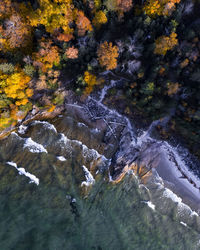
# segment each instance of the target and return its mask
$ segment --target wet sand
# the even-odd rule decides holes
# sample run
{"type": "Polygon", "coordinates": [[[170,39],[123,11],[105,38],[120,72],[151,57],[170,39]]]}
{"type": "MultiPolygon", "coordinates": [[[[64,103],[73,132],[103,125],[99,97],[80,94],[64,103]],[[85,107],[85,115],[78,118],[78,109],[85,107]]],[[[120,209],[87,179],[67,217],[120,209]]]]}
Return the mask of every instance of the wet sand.
{"type": "Polygon", "coordinates": [[[163,180],[164,183],[166,187],[170,189],[181,198],[184,203],[188,205],[193,209],[197,211],[200,215],[200,181],[192,172],[185,168],[185,166],[176,165],[175,162],[170,160],[168,155],[164,152],[161,151],[159,155],[159,159],[158,163],[155,168],[158,174],[163,180]]]}

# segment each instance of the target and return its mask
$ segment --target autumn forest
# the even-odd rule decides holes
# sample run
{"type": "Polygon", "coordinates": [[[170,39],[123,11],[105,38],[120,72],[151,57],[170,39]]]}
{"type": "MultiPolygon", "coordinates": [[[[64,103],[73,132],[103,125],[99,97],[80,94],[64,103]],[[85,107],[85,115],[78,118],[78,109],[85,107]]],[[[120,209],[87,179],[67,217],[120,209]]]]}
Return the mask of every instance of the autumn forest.
{"type": "Polygon", "coordinates": [[[200,42],[199,15],[200,1],[167,0],[31,0],[1,0],[0,7],[0,130],[16,125],[35,107],[53,112],[55,107],[64,104],[66,89],[72,90],[79,96],[87,96],[94,90],[103,87],[107,82],[105,75],[111,72],[117,77],[126,79],[125,83],[117,89],[110,89],[110,101],[115,102],[116,91],[120,91],[122,100],[125,104],[124,113],[131,116],[142,117],[146,123],[169,115],[168,128],[157,127],[162,137],[167,138],[169,133],[175,133],[184,139],[194,153],[200,157],[199,145],[200,127],[200,42]],[[67,85],[65,79],[71,80],[67,85]]]}

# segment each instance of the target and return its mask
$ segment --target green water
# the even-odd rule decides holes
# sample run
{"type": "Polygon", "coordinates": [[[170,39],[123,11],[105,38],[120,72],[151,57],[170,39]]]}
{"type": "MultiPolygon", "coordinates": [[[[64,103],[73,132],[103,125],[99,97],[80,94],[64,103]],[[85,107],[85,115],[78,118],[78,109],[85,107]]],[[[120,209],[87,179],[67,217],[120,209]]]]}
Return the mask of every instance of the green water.
{"type": "Polygon", "coordinates": [[[63,190],[57,186],[47,187],[41,184],[39,188],[33,184],[28,184],[26,180],[12,173],[9,180],[5,177],[1,178],[1,187],[4,183],[4,189],[1,188],[0,204],[1,219],[0,222],[0,235],[1,249],[89,249],[192,249],[196,249],[195,245],[199,236],[196,232],[183,226],[171,218],[152,211],[147,205],[141,202],[143,199],[133,178],[126,178],[123,183],[116,186],[109,185],[101,181],[94,186],[93,190],[87,199],[77,196],[74,185],[70,190],[63,190]],[[75,195],[77,202],[72,206],[66,197],[66,193],[75,195]]]}
{"type": "Polygon", "coordinates": [[[171,201],[165,201],[165,208],[169,206],[166,213],[159,209],[152,209],[145,202],[151,197],[140,184],[138,179],[132,174],[126,176],[122,182],[114,185],[108,181],[108,171],[96,174],[96,183],[89,188],[81,187],[81,183],[86,180],[82,166],[84,164],[87,168],[94,155],[89,154],[85,156],[81,154],[83,147],[76,142],[71,141],[66,145],[60,139],[60,135],[52,131],[41,127],[37,130],[32,128],[24,137],[29,136],[35,141],[42,143],[49,153],[32,153],[28,148],[24,148],[24,141],[15,134],[0,142],[0,242],[0,250],[44,250],[76,249],[91,250],[129,249],[154,250],[166,249],[173,250],[187,250],[200,249],[199,243],[200,235],[194,227],[182,225],[177,215],[177,206],[171,201]],[[7,164],[7,160],[17,163],[17,167],[23,167],[28,172],[35,175],[40,181],[39,185],[29,183],[30,179],[24,175],[20,175],[14,167],[7,164]],[[62,162],[57,159],[58,154],[64,156],[67,160],[62,162]]]}

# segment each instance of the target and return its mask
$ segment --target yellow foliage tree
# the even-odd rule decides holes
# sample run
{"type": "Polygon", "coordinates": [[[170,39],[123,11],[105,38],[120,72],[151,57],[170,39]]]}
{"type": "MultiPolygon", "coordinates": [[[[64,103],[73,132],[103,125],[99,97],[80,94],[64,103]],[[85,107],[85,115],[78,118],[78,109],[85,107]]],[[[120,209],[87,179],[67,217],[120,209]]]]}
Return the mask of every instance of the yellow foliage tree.
{"type": "Polygon", "coordinates": [[[69,23],[73,22],[73,11],[71,7],[72,1],[70,0],[57,0],[53,1],[49,0],[39,0],[39,5],[40,7],[35,11],[31,11],[28,17],[31,25],[35,27],[41,24],[45,26],[47,32],[53,33],[57,31],[58,29],[62,28],[64,32],[64,34],[71,34],[73,33],[73,29],[69,27],[69,23]]]}
{"type": "Polygon", "coordinates": [[[95,75],[91,74],[89,71],[85,71],[84,74],[84,81],[86,82],[87,86],[85,90],[85,91],[86,94],[90,94],[94,86],[95,85],[97,84],[97,80],[95,75]]]}
{"type": "Polygon", "coordinates": [[[100,8],[102,4],[101,0],[94,0],[94,4],[96,9],[99,9],[100,8]]]}
{"type": "Polygon", "coordinates": [[[104,43],[100,44],[100,45],[97,51],[98,59],[99,62],[101,66],[106,68],[106,70],[108,70],[115,69],[117,66],[118,51],[118,47],[117,46],[113,46],[111,42],[109,44],[106,40],[104,43]]]}
{"type": "Polygon", "coordinates": [[[13,98],[11,99],[15,100],[15,104],[19,106],[20,105],[25,105],[28,101],[28,97],[31,97],[33,93],[33,91],[32,90],[28,88],[28,83],[31,79],[29,76],[25,75],[26,74],[22,71],[16,70],[15,71],[13,74],[9,75],[1,73],[0,78],[0,92],[1,94],[4,93],[6,94],[7,98],[13,98]]]}
{"type": "Polygon", "coordinates": [[[14,73],[12,74],[5,74],[2,72],[0,72],[0,93],[1,97],[0,102],[0,128],[3,128],[9,125],[14,124],[15,124],[18,119],[22,119],[25,116],[26,112],[25,110],[19,110],[30,101],[27,99],[33,95],[33,90],[29,88],[28,84],[31,78],[25,74],[22,70],[16,67],[14,73]]]}
{"type": "Polygon", "coordinates": [[[173,12],[175,8],[175,4],[180,2],[182,0],[148,0],[146,4],[145,4],[143,9],[146,14],[152,17],[157,16],[155,15],[160,15],[169,16],[173,12]]]}
{"type": "Polygon", "coordinates": [[[90,94],[92,91],[95,85],[96,85],[100,84],[104,82],[104,80],[100,78],[98,80],[96,76],[88,71],[85,71],[84,74],[84,80],[87,85],[85,89],[85,93],[88,94],[90,94]]]}
{"type": "Polygon", "coordinates": [[[155,54],[164,55],[168,52],[166,51],[173,49],[178,43],[177,34],[174,32],[173,31],[169,37],[165,36],[162,36],[157,39],[156,38],[155,44],[156,42],[156,46],[154,52],[155,54]]]}
{"type": "Polygon", "coordinates": [[[100,28],[101,25],[106,23],[107,22],[107,18],[105,13],[104,12],[100,10],[101,11],[96,12],[95,15],[95,16],[92,22],[95,27],[100,28]]]}

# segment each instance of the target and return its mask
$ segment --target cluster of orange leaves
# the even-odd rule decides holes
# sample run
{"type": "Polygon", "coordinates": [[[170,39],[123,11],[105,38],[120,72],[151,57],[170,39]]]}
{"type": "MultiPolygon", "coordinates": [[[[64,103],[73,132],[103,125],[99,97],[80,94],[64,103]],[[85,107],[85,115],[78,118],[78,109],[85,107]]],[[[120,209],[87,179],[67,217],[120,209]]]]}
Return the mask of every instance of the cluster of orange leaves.
{"type": "Polygon", "coordinates": [[[106,68],[106,70],[111,70],[116,68],[117,66],[117,59],[119,54],[118,53],[118,48],[117,46],[113,46],[111,42],[109,44],[106,40],[104,43],[100,44],[100,45],[97,51],[98,59],[99,62],[101,66],[106,68]]]}
{"type": "Polygon", "coordinates": [[[1,19],[5,18],[9,16],[13,10],[11,2],[11,0],[2,0],[0,6],[0,19],[1,19]]]}
{"type": "Polygon", "coordinates": [[[178,43],[177,34],[174,32],[172,32],[169,37],[167,36],[162,36],[157,39],[156,38],[155,44],[156,46],[154,52],[155,54],[164,55],[168,52],[166,51],[173,49],[178,43]]]}
{"type": "Polygon", "coordinates": [[[53,67],[53,65],[55,65],[59,64],[60,60],[59,53],[59,48],[55,45],[53,45],[52,41],[48,40],[47,41],[43,40],[40,43],[40,48],[38,52],[33,54],[34,60],[35,58],[34,65],[35,66],[39,66],[42,70],[44,72],[53,67]]]}
{"type": "Polygon", "coordinates": [[[5,30],[4,28],[2,34],[3,40],[2,47],[7,50],[11,50],[16,48],[25,47],[29,44],[30,39],[31,35],[31,28],[26,24],[25,20],[16,13],[12,15],[11,15],[8,21],[7,19],[4,24],[5,30]]]}
{"type": "Polygon", "coordinates": [[[46,83],[51,83],[51,85],[54,85],[59,83],[60,84],[59,80],[60,72],[57,70],[55,71],[51,69],[47,71],[40,75],[36,82],[34,87],[35,87],[36,90],[43,90],[48,88],[48,84],[46,83]]]}
{"type": "Polygon", "coordinates": [[[180,63],[180,67],[182,68],[186,67],[189,63],[189,59],[187,58],[180,63]]]}
{"type": "Polygon", "coordinates": [[[123,17],[124,12],[126,12],[130,11],[133,6],[133,4],[132,0],[106,0],[105,5],[106,3],[106,5],[109,10],[118,12],[119,16],[119,17],[123,17]]]}
{"type": "Polygon", "coordinates": [[[168,16],[173,12],[175,8],[175,4],[180,2],[182,0],[148,0],[143,9],[147,15],[154,17],[156,15],[161,15],[168,16]]]}
{"type": "Polygon", "coordinates": [[[69,42],[73,37],[73,35],[71,34],[65,34],[61,33],[57,34],[56,31],[54,35],[55,39],[56,39],[62,42],[69,42]]]}
{"type": "Polygon", "coordinates": [[[167,84],[167,89],[168,87],[167,93],[170,97],[171,96],[175,94],[179,91],[179,87],[180,87],[179,83],[173,83],[171,82],[167,84]]]}
{"type": "Polygon", "coordinates": [[[0,26],[0,50],[6,51],[8,50],[12,50],[18,48],[24,48],[28,46],[28,44],[30,48],[31,34],[32,29],[30,25],[24,14],[28,11],[24,4],[19,4],[13,3],[9,0],[2,0],[3,3],[0,4],[0,21],[2,21],[3,26],[0,26]]]}
{"type": "Polygon", "coordinates": [[[68,48],[65,53],[65,55],[68,56],[66,57],[70,59],[74,59],[78,58],[78,50],[76,47],[75,49],[73,45],[72,47],[68,48]]]}
{"type": "Polygon", "coordinates": [[[74,11],[75,19],[76,21],[75,22],[78,29],[78,35],[80,36],[84,36],[87,30],[88,31],[92,31],[92,26],[90,21],[84,14],[84,12],[76,9],[74,11]]]}
{"type": "Polygon", "coordinates": [[[132,0],[116,0],[117,7],[117,11],[118,10],[122,12],[127,12],[131,9],[133,5],[132,0]]]}

